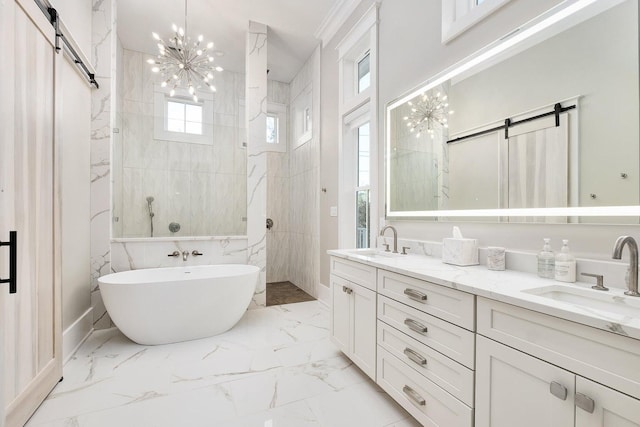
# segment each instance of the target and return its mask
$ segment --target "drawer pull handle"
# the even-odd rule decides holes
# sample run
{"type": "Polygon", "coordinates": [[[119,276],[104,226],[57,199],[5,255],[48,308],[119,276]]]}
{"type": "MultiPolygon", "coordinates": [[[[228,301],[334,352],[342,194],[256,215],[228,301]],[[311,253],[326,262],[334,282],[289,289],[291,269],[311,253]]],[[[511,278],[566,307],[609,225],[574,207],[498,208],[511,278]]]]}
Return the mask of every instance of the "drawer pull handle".
{"type": "Polygon", "coordinates": [[[346,289],[346,293],[350,295],[350,293],[351,295],[353,291],[352,289],[347,287],[346,289]]]}
{"type": "Polygon", "coordinates": [[[554,381],[550,383],[550,393],[554,396],[564,401],[567,397],[568,391],[567,393],[567,388],[562,385],[559,383],[554,381]]]}
{"type": "Polygon", "coordinates": [[[419,333],[423,334],[428,332],[428,328],[421,323],[415,320],[408,318],[404,320],[404,324],[412,330],[419,333]]]}
{"type": "Polygon", "coordinates": [[[416,403],[421,406],[425,406],[426,402],[424,398],[417,393],[417,392],[407,385],[406,384],[403,388],[403,392],[411,399],[416,403]]]}
{"type": "Polygon", "coordinates": [[[404,353],[410,360],[417,364],[421,366],[423,366],[427,364],[427,359],[414,350],[410,349],[409,347],[405,348],[404,353]]]}
{"type": "Polygon", "coordinates": [[[583,394],[576,391],[575,398],[575,406],[580,408],[589,413],[593,413],[595,408],[595,404],[594,400],[583,394]]]}
{"type": "Polygon", "coordinates": [[[404,294],[408,296],[411,299],[415,300],[419,302],[423,302],[427,301],[427,295],[419,291],[413,289],[407,288],[404,290],[404,294]]]}
{"type": "Polygon", "coordinates": [[[345,292],[346,292],[347,288],[346,286],[342,286],[342,291],[345,292]]]}

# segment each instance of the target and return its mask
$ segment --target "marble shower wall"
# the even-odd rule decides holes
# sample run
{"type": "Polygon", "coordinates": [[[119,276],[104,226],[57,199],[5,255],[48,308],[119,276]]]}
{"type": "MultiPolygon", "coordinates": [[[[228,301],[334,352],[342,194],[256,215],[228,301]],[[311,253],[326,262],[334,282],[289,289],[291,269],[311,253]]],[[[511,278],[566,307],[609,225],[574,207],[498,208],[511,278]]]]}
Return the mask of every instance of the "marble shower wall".
{"type": "MultiPolygon", "coordinates": [[[[290,209],[290,201],[289,154],[292,148],[291,140],[291,132],[287,128],[287,152],[267,152],[267,217],[274,221],[274,227],[267,232],[267,266],[266,279],[267,283],[289,281],[290,259],[289,255],[290,227],[289,213],[290,209]]],[[[280,104],[289,105],[290,97],[289,84],[269,80],[267,87],[267,92],[268,101],[280,104]]]]}
{"type": "Polygon", "coordinates": [[[312,296],[317,297],[316,287],[319,283],[319,261],[320,257],[319,248],[320,235],[319,230],[319,189],[320,113],[320,101],[319,97],[320,81],[320,49],[318,47],[290,84],[290,105],[294,105],[295,100],[311,83],[312,87],[312,136],[311,140],[291,150],[289,164],[290,180],[289,197],[290,201],[289,218],[289,280],[312,296]]]}
{"type": "Polygon", "coordinates": [[[261,272],[255,294],[252,300],[251,308],[262,307],[266,305],[266,265],[267,261],[266,250],[266,235],[267,181],[267,153],[264,148],[266,135],[267,95],[267,26],[250,20],[246,40],[246,77],[247,145],[247,173],[246,177],[247,193],[247,208],[248,214],[247,230],[248,250],[247,254],[248,264],[258,266],[261,272]]]}
{"type": "Polygon", "coordinates": [[[114,180],[114,224],[119,224],[114,229],[114,237],[150,237],[151,230],[146,198],[152,195],[154,214],[154,237],[246,235],[246,150],[241,143],[240,100],[244,98],[244,75],[226,71],[216,75],[217,91],[214,95],[214,132],[211,145],[154,139],[154,82],[157,78],[146,62],[150,55],[125,49],[123,53],[123,66],[122,75],[123,87],[121,116],[122,122],[120,137],[114,139],[114,180]],[[179,222],[181,229],[173,234],[168,227],[171,222],[179,222]]]}
{"type": "Polygon", "coordinates": [[[197,265],[232,264],[245,264],[247,243],[246,238],[230,237],[208,237],[202,238],[162,239],[158,238],[150,239],[128,239],[124,241],[113,241],[111,247],[111,267],[114,272],[148,268],[177,267],[197,265]],[[182,252],[186,250],[189,254],[185,262],[182,257],[168,257],[167,255],[176,251],[182,252]],[[195,257],[190,254],[195,250],[203,254],[195,257]]]}
{"type": "Polygon", "coordinates": [[[91,59],[100,88],[92,91],[91,132],[91,281],[91,301],[94,317],[94,325],[95,329],[110,327],[111,323],[101,298],[97,278],[110,272],[110,251],[111,197],[110,186],[112,129],[115,123],[116,49],[117,42],[116,29],[116,0],[94,0],[92,8],[92,52],[91,59]]]}

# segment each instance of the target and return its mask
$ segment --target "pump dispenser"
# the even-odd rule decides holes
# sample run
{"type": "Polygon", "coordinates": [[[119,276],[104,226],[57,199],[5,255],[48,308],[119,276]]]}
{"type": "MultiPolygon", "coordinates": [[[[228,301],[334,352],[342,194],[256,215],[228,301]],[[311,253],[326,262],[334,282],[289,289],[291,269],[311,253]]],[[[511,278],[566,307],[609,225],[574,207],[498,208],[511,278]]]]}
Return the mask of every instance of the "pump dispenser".
{"type": "Polygon", "coordinates": [[[576,281],[576,261],[574,256],[569,251],[568,240],[563,240],[563,245],[560,253],[557,254],[555,261],[555,280],[572,283],[576,281]]]}
{"type": "Polygon", "coordinates": [[[550,238],[543,238],[544,244],[543,249],[539,252],[537,257],[538,263],[538,275],[543,278],[554,278],[555,254],[551,249],[550,242],[550,238]]]}

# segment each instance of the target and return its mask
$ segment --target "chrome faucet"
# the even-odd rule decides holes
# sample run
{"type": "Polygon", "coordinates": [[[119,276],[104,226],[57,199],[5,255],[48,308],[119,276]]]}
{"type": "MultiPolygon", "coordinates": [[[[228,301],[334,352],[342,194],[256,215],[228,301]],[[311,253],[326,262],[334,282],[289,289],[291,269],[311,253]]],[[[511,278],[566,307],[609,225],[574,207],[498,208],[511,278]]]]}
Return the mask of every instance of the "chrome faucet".
{"type": "Polygon", "coordinates": [[[623,247],[627,244],[630,252],[630,269],[629,276],[628,291],[625,291],[625,295],[634,296],[638,297],[640,294],[638,291],[638,247],[636,242],[632,236],[619,236],[615,243],[612,258],[615,259],[621,259],[623,247]]]}
{"type": "MultiPolygon", "coordinates": [[[[388,225],[384,227],[383,227],[380,232],[380,236],[384,236],[384,232],[388,229],[391,229],[393,233],[393,253],[398,253],[397,248],[397,231],[394,226],[388,225]]],[[[387,252],[389,251],[387,246],[387,252]]]]}
{"type": "Polygon", "coordinates": [[[189,252],[187,251],[183,251],[182,253],[183,261],[187,261],[187,257],[189,256],[189,252]]]}

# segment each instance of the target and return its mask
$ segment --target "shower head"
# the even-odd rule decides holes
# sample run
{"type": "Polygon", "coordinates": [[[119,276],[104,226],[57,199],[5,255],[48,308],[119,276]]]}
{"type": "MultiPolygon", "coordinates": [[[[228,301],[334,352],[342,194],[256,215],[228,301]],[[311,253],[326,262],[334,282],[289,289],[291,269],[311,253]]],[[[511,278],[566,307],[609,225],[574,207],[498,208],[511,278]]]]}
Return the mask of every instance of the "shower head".
{"type": "Polygon", "coordinates": [[[149,195],[146,199],[148,203],[150,203],[154,201],[154,197],[150,196],[149,195]]]}

